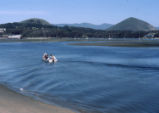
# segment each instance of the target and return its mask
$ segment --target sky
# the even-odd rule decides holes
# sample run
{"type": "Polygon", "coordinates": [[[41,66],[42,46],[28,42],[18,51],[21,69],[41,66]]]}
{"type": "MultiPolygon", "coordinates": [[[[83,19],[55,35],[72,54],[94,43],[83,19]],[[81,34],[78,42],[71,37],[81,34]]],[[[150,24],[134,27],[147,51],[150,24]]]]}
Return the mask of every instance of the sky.
{"type": "Polygon", "coordinates": [[[104,23],[115,24],[127,18],[131,17],[135,17],[146,21],[155,26],[159,26],[159,13],[158,15],[159,7],[159,0],[0,0],[0,23],[15,22],[16,22],[31,18],[40,18],[45,19],[51,23],[53,24],[57,24],[68,23],[66,24],[75,23],[81,23],[86,22],[94,24],[100,24],[104,23]]]}

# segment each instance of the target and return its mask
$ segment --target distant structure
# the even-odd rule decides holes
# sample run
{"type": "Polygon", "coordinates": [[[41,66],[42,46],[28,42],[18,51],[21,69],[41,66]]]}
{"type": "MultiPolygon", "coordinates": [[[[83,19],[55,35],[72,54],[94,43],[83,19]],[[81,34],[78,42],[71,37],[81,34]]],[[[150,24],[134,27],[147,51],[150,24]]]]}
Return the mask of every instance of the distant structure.
{"type": "Polygon", "coordinates": [[[0,33],[2,33],[6,32],[6,28],[0,28],[0,33]]]}
{"type": "Polygon", "coordinates": [[[155,34],[157,33],[149,33],[145,35],[144,38],[155,38],[155,34]]]}
{"type": "Polygon", "coordinates": [[[6,34],[6,28],[0,28],[0,38],[3,39],[22,39],[22,35],[20,34],[16,35],[18,34],[6,34]]]}
{"type": "Polygon", "coordinates": [[[8,37],[6,38],[13,39],[21,39],[22,37],[22,35],[8,35],[8,37]]]}

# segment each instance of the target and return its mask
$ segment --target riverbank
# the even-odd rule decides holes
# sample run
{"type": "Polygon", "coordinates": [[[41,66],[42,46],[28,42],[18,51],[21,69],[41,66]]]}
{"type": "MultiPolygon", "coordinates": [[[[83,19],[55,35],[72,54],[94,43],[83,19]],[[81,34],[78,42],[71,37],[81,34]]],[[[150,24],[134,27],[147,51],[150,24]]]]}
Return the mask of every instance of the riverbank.
{"type": "Polygon", "coordinates": [[[110,40],[99,42],[84,43],[73,43],[69,44],[72,45],[87,46],[106,46],[121,47],[158,47],[159,45],[159,40],[137,40],[131,39],[133,40],[129,39],[128,40],[122,39],[124,40],[120,39],[122,40],[110,40]]]}
{"type": "Polygon", "coordinates": [[[0,86],[0,113],[76,113],[72,111],[64,108],[58,107],[55,106],[42,103],[43,102],[36,101],[30,98],[17,93],[12,91],[5,87],[1,85],[0,86]]]}
{"type": "MultiPolygon", "coordinates": [[[[0,42],[55,42],[70,41],[81,41],[94,40],[98,40],[95,38],[88,39],[82,38],[49,38],[39,37],[37,38],[31,38],[17,39],[8,39],[0,38],[0,42]]],[[[103,39],[97,39],[100,40],[105,40],[103,39]]]]}
{"type": "Polygon", "coordinates": [[[100,38],[51,38],[40,37],[36,38],[32,38],[16,39],[0,39],[0,43],[11,42],[65,42],[70,41],[75,43],[71,43],[70,45],[89,46],[106,46],[123,47],[158,47],[159,45],[159,40],[158,38],[150,39],[146,39],[130,38],[121,38],[123,39],[116,38],[112,39],[100,38]],[[92,42],[89,42],[90,41],[92,42]]]}

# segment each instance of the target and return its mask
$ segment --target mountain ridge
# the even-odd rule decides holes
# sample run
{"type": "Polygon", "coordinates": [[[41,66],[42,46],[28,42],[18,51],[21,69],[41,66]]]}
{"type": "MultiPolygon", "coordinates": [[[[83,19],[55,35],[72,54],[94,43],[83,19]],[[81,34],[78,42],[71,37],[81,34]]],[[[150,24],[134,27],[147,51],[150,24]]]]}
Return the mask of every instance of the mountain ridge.
{"type": "Polygon", "coordinates": [[[27,19],[20,22],[18,23],[30,24],[34,24],[47,25],[51,25],[49,22],[43,19],[39,18],[29,18],[31,19],[27,19]]]}
{"type": "Polygon", "coordinates": [[[72,24],[52,24],[60,27],[69,26],[74,27],[78,27],[89,28],[99,30],[105,30],[110,27],[112,26],[112,24],[102,23],[104,24],[100,24],[96,25],[98,24],[86,23],[76,23],[72,24]]]}
{"type": "Polygon", "coordinates": [[[106,30],[113,31],[118,31],[116,30],[125,31],[151,31],[156,30],[156,28],[147,22],[133,17],[129,17],[131,18],[128,18],[111,27],[106,30]]]}
{"type": "MultiPolygon", "coordinates": [[[[22,35],[22,37],[52,37],[62,38],[66,37],[77,38],[126,38],[124,37],[131,38],[136,38],[143,37],[148,34],[151,33],[159,33],[159,30],[155,31],[138,31],[139,30],[135,31],[132,31],[127,29],[123,31],[121,29],[116,31],[103,30],[99,30],[87,28],[79,27],[73,27],[69,26],[59,27],[48,23],[47,21],[39,19],[27,19],[27,20],[20,22],[8,23],[4,24],[0,24],[0,28],[4,28],[7,30],[4,32],[0,33],[0,37],[6,36],[9,35],[14,35],[18,34],[22,35]]],[[[141,30],[145,30],[142,25],[141,23],[144,23],[145,26],[145,23],[146,22],[140,21],[139,22],[139,27],[142,26],[142,29],[140,29],[141,30]]],[[[150,26],[153,30],[156,29],[147,23],[146,24],[146,25],[150,26]]],[[[130,27],[131,27],[134,25],[130,26],[131,22],[134,24],[132,21],[128,21],[130,22],[129,28],[130,27]]],[[[136,23],[136,20],[139,21],[136,18],[135,21],[136,23]]],[[[133,27],[133,29],[136,29],[136,28],[133,27]]],[[[156,37],[159,35],[155,35],[156,37]]],[[[123,28],[125,27],[124,25],[123,28]]],[[[138,22],[137,23],[138,26],[138,22]]],[[[136,24],[135,22],[135,26],[136,24]]]]}

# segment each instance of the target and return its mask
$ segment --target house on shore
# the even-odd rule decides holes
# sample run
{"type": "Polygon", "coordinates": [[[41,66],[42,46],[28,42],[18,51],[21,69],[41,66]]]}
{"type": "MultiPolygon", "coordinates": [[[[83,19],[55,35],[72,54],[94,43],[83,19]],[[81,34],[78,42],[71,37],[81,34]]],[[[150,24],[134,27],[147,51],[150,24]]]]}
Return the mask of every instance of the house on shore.
{"type": "Polygon", "coordinates": [[[22,39],[22,35],[0,35],[0,39],[22,39]]]}
{"type": "Polygon", "coordinates": [[[22,35],[8,35],[8,39],[21,39],[22,37],[22,35]]]}
{"type": "Polygon", "coordinates": [[[6,32],[6,28],[0,28],[0,33],[2,33],[6,32]]]}
{"type": "Polygon", "coordinates": [[[6,28],[0,28],[0,39],[21,39],[22,37],[22,35],[20,34],[7,34],[6,32],[6,28]]]}
{"type": "Polygon", "coordinates": [[[155,38],[156,33],[149,33],[145,35],[144,38],[155,38]]]}

